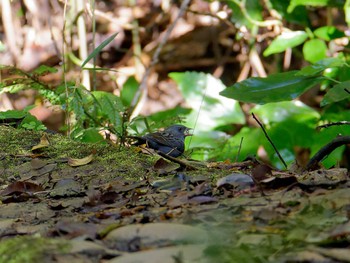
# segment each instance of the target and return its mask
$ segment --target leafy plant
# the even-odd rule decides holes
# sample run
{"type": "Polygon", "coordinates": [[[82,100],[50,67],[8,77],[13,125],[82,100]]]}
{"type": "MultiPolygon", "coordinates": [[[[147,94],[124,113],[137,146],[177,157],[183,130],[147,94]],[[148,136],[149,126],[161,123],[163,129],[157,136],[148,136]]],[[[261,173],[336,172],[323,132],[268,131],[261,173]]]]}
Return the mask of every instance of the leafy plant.
{"type": "Polygon", "coordinates": [[[33,108],[32,105],[31,107],[27,107],[23,110],[10,110],[2,112],[0,112],[0,123],[6,123],[7,125],[11,125],[29,130],[35,130],[37,131],[46,130],[46,128],[41,121],[40,121],[34,116],[29,113],[29,110],[33,108]]]}
{"type": "MultiPolygon", "coordinates": [[[[241,101],[266,105],[256,105],[251,111],[256,113],[261,118],[273,140],[281,151],[283,157],[290,163],[294,158],[294,154],[293,147],[298,146],[306,148],[311,148],[312,153],[314,153],[325,144],[335,137],[341,131],[345,134],[349,134],[350,130],[348,127],[331,128],[317,132],[315,128],[319,122],[327,122],[338,121],[340,119],[329,113],[341,111],[341,108],[332,107],[332,104],[349,99],[350,95],[347,91],[346,84],[349,81],[340,72],[348,71],[349,67],[343,58],[328,58],[296,71],[273,74],[265,78],[250,78],[225,89],[220,94],[226,97],[241,101]],[[323,84],[327,80],[328,88],[321,105],[327,106],[321,114],[298,101],[286,102],[284,101],[294,99],[316,85],[323,84]],[[330,78],[327,75],[328,69],[336,69],[337,74],[330,78]]],[[[335,161],[340,159],[342,149],[338,149],[324,162],[327,167],[334,165],[335,161]]],[[[278,166],[278,160],[270,147],[260,138],[261,142],[254,146],[264,145],[272,162],[278,166]]],[[[343,114],[343,120],[350,120],[349,117],[343,114]]],[[[242,153],[247,153],[245,147],[243,143],[242,153]]],[[[234,138],[231,143],[237,143],[237,138],[234,138]]]]}

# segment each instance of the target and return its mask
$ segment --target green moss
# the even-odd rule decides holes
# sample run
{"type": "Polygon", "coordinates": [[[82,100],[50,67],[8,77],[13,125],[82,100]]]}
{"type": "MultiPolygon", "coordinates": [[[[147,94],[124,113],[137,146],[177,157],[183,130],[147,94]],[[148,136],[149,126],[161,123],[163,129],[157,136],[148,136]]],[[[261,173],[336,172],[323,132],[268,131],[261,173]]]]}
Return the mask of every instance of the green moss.
{"type": "MultiPolygon", "coordinates": [[[[47,134],[48,139],[50,144],[46,147],[42,148],[37,152],[40,159],[56,163],[57,167],[54,172],[59,173],[63,176],[83,178],[84,183],[89,183],[97,177],[106,182],[118,177],[134,180],[139,180],[146,177],[157,177],[156,173],[152,168],[159,156],[143,154],[136,151],[136,147],[119,147],[108,144],[99,144],[85,143],[74,141],[62,135],[56,134],[47,134]],[[94,153],[93,161],[87,165],[72,168],[63,160],[68,158],[84,158],[92,153],[94,153]]],[[[31,170],[29,163],[34,155],[32,151],[32,147],[40,143],[40,139],[44,133],[35,131],[30,131],[3,126],[0,126],[0,166],[5,168],[2,172],[3,180],[10,176],[15,179],[18,179],[26,173],[32,172],[22,166],[28,165],[31,170]]],[[[207,169],[201,165],[199,170],[186,172],[187,175],[195,176],[198,175],[210,178],[227,175],[228,171],[224,171],[220,169],[207,169]]]]}
{"type": "Polygon", "coordinates": [[[0,243],[0,263],[15,263],[24,262],[28,263],[47,262],[47,256],[52,254],[65,253],[69,252],[69,245],[67,241],[55,239],[50,239],[38,237],[24,236],[6,239],[0,243]]]}

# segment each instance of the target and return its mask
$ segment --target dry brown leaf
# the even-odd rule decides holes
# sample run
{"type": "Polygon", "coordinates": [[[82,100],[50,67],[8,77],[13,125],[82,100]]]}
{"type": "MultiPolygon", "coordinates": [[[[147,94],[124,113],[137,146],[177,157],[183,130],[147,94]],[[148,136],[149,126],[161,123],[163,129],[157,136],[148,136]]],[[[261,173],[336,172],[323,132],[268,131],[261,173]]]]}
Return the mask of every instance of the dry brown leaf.
{"type": "Polygon", "coordinates": [[[75,167],[85,165],[89,163],[93,160],[93,154],[91,154],[88,156],[80,159],[68,158],[68,164],[73,167],[75,167]]]}
{"type": "Polygon", "coordinates": [[[37,145],[33,146],[31,150],[34,151],[42,148],[47,147],[50,145],[47,135],[48,134],[43,134],[41,138],[40,139],[40,143],[37,145]]]}

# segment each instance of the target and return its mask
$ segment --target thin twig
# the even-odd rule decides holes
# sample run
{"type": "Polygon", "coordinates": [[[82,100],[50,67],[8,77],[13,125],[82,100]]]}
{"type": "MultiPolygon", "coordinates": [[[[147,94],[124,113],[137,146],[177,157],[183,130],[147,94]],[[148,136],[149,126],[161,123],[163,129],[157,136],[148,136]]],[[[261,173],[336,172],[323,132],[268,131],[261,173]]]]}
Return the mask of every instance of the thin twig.
{"type": "Polygon", "coordinates": [[[241,137],[240,144],[239,145],[238,152],[236,157],[235,162],[238,162],[238,160],[241,150],[244,137],[241,137]]]}
{"type": "Polygon", "coordinates": [[[347,125],[350,125],[350,121],[338,121],[340,122],[335,122],[322,125],[319,126],[318,125],[317,130],[323,129],[321,128],[327,128],[331,126],[347,125]]]}
{"type": "Polygon", "coordinates": [[[184,0],[181,5],[179,12],[173,23],[170,25],[165,34],[163,38],[160,42],[152,58],[152,60],[149,66],[145,72],[141,81],[139,88],[134,97],[131,103],[129,110],[129,120],[133,117],[135,110],[136,107],[142,94],[147,88],[147,81],[151,71],[155,65],[156,64],[158,63],[159,59],[160,52],[170,36],[170,35],[179,19],[181,18],[183,14],[190,2],[190,0],[184,0]]]}
{"type": "Polygon", "coordinates": [[[267,138],[270,143],[274,149],[279,158],[287,170],[287,165],[282,157],[274,144],[268,135],[264,127],[260,121],[258,120],[254,114],[253,112],[252,115],[253,117],[262,129],[266,138],[267,138]]]}

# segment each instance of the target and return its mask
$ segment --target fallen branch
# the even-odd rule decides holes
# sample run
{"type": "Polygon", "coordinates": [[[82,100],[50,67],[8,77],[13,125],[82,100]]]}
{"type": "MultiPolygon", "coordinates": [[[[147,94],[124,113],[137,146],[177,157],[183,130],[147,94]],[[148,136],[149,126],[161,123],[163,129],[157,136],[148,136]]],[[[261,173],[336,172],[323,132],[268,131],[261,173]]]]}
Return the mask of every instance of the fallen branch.
{"type": "Polygon", "coordinates": [[[316,169],[318,163],[321,161],[337,148],[343,145],[350,144],[350,136],[339,136],[323,147],[313,156],[307,164],[305,168],[305,170],[309,170],[316,169]]]}

